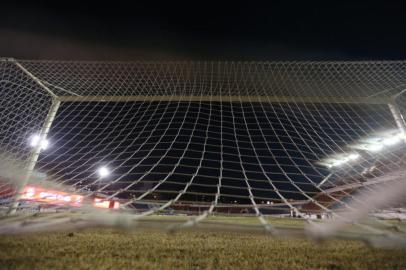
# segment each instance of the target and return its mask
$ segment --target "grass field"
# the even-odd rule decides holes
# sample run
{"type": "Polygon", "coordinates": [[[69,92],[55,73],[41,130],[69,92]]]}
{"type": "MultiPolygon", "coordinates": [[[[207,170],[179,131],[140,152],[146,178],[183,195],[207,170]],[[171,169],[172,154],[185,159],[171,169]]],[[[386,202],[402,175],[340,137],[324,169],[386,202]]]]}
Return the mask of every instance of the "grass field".
{"type": "MultiPolygon", "coordinates": [[[[110,229],[90,229],[79,232],[63,232],[42,234],[9,236],[0,236],[0,269],[406,269],[406,250],[398,249],[377,249],[369,247],[360,242],[344,240],[332,240],[322,243],[318,243],[302,238],[273,238],[258,231],[254,232],[229,230],[217,230],[213,231],[196,229],[183,231],[171,234],[145,226],[142,230],[135,232],[123,232],[110,229]]],[[[207,223],[226,222],[247,224],[256,223],[256,219],[248,218],[212,218],[207,223]]],[[[300,226],[301,220],[291,220],[287,221],[282,219],[280,222],[293,227],[300,226]]],[[[165,220],[159,217],[153,217],[149,220],[165,220]]],[[[181,217],[175,219],[185,219],[181,217]]]]}

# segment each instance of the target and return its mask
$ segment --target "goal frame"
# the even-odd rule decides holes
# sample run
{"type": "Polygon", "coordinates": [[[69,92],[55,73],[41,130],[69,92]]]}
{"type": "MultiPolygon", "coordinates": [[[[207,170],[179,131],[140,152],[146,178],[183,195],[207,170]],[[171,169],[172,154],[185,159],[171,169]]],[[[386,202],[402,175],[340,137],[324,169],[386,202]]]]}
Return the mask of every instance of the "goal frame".
{"type": "MultiPolygon", "coordinates": [[[[349,104],[387,104],[394,120],[405,141],[406,141],[406,125],[405,120],[396,102],[397,98],[406,91],[406,89],[395,95],[391,96],[378,97],[374,96],[366,97],[327,97],[273,96],[269,95],[261,96],[256,96],[252,95],[246,96],[232,96],[217,95],[213,96],[205,95],[189,95],[185,96],[175,95],[154,95],[148,96],[144,95],[118,96],[113,96],[109,95],[103,96],[96,95],[90,96],[81,96],[69,91],[64,90],[72,95],[58,96],[40,79],[27,69],[17,60],[13,58],[0,58],[0,62],[10,62],[17,66],[20,70],[36,83],[51,99],[51,103],[46,117],[43,122],[39,135],[40,142],[46,139],[60,106],[61,102],[128,102],[147,101],[152,102],[157,101],[200,102],[204,101],[211,102],[232,102],[277,103],[310,103],[349,104]]],[[[33,149],[29,158],[27,167],[22,181],[16,189],[16,193],[12,202],[9,208],[9,214],[15,213],[18,207],[19,200],[21,199],[22,193],[32,174],[41,152],[41,144],[39,143],[33,149]]],[[[329,176],[327,176],[321,183],[325,182],[329,176]]]]}

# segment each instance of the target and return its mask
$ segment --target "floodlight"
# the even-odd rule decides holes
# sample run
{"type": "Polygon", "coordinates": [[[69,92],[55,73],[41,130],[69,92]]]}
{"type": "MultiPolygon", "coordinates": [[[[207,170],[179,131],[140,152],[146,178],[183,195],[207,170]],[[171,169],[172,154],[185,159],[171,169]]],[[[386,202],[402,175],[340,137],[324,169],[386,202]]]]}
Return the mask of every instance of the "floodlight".
{"type": "Polygon", "coordinates": [[[383,144],[387,146],[391,146],[396,144],[400,142],[401,140],[401,135],[399,134],[391,137],[386,138],[385,137],[382,141],[383,144]]]}
{"type": "Polygon", "coordinates": [[[328,162],[323,162],[321,163],[325,165],[329,168],[336,167],[348,162],[353,161],[359,158],[360,156],[360,154],[355,152],[353,153],[341,155],[338,155],[331,157],[326,161],[328,162]]]}
{"type": "Polygon", "coordinates": [[[374,144],[369,144],[365,145],[365,150],[373,152],[377,152],[383,149],[383,144],[376,143],[374,144]]]}
{"type": "Polygon", "coordinates": [[[373,152],[377,152],[383,150],[387,147],[393,146],[401,142],[404,137],[404,135],[400,133],[391,131],[393,132],[382,132],[381,134],[371,137],[362,140],[360,144],[358,144],[350,146],[351,147],[367,151],[373,152]]]}
{"type": "Polygon", "coordinates": [[[30,139],[30,146],[33,147],[37,147],[40,143],[40,148],[43,150],[47,149],[49,145],[49,141],[46,139],[41,140],[41,137],[38,135],[32,135],[30,139]]]}
{"type": "Polygon", "coordinates": [[[339,160],[335,160],[332,164],[332,166],[339,166],[343,164],[344,162],[345,164],[345,160],[341,159],[337,159],[339,160]]]}
{"type": "Polygon", "coordinates": [[[355,160],[359,158],[361,156],[357,153],[353,153],[349,155],[348,154],[348,159],[351,160],[355,160]]]}
{"type": "Polygon", "coordinates": [[[110,174],[110,172],[108,168],[104,166],[100,167],[97,171],[99,175],[101,178],[106,177],[110,174]]]}

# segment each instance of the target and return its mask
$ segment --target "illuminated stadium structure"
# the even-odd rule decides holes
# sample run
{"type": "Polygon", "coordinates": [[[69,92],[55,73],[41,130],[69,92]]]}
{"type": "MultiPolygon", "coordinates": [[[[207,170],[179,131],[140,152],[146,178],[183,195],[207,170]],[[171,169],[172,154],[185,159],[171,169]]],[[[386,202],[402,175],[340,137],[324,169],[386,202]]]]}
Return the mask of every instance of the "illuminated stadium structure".
{"type": "MultiPolygon", "coordinates": [[[[370,216],[392,208],[403,209],[405,198],[369,203],[368,198],[379,188],[405,186],[406,125],[402,115],[406,109],[406,61],[358,62],[109,62],[41,61],[2,59],[0,63],[0,150],[5,164],[16,164],[17,170],[7,171],[14,166],[4,165],[0,173],[0,198],[4,209],[13,214],[19,211],[26,185],[47,185],[91,198],[119,201],[122,211],[134,213],[134,218],[155,214],[191,214],[193,218],[181,226],[193,226],[214,214],[256,215],[266,230],[272,232],[274,227],[266,219],[267,215],[290,216],[308,219],[317,218],[345,219],[346,211],[356,210],[358,201],[370,216]],[[32,175],[39,172],[47,175],[39,180],[32,175]]],[[[359,225],[372,231],[378,227],[371,223],[359,225]]]]}

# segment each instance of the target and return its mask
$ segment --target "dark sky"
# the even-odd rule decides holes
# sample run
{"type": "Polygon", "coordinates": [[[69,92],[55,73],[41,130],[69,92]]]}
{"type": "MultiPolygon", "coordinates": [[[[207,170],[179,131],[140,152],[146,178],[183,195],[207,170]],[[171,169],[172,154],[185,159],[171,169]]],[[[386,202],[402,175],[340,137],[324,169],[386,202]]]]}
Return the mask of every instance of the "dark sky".
{"type": "Polygon", "coordinates": [[[151,3],[147,6],[139,4],[126,6],[110,0],[106,5],[69,2],[54,1],[54,4],[43,6],[36,4],[3,4],[0,19],[0,56],[30,59],[124,60],[155,59],[232,60],[360,60],[383,59],[406,59],[406,37],[404,9],[402,5],[386,3],[381,5],[357,1],[337,1],[337,4],[327,1],[312,4],[308,1],[266,1],[262,4],[250,0],[238,5],[235,1],[225,4],[193,1],[189,1],[189,5],[182,5],[151,3]]]}

